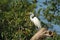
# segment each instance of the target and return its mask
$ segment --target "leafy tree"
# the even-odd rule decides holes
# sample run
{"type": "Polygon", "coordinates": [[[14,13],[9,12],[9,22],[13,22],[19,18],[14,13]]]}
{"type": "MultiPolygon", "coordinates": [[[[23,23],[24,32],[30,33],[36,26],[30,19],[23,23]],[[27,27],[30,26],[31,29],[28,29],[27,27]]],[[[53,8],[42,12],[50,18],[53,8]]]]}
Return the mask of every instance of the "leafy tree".
{"type": "MultiPolygon", "coordinates": [[[[34,35],[36,31],[35,28],[36,28],[31,21],[30,22],[29,16],[26,16],[30,13],[28,12],[35,12],[36,7],[37,5],[36,6],[37,0],[0,0],[0,32],[1,36],[0,37],[2,37],[2,39],[0,40],[28,40],[32,37],[33,33],[34,35]]],[[[43,17],[49,21],[47,22],[51,22],[49,23],[53,24],[51,23],[60,25],[60,20],[59,22],[60,18],[59,19],[60,15],[60,5],[59,7],[60,3],[60,0],[48,0],[50,1],[46,0],[47,1],[42,3],[45,5],[47,5],[47,7],[45,10],[44,8],[40,9],[39,10],[37,15],[36,16],[38,15],[39,18],[40,15],[39,14],[41,11],[42,9],[43,13],[43,17]]],[[[59,35],[55,35],[57,36],[53,38],[54,39],[50,38],[49,39],[47,38],[46,40],[59,40],[59,35]]],[[[46,25],[49,25],[44,23],[44,22],[42,22],[42,26],[46,25]]],[[[46,26],[48,27],[50,26],[46,26]]]]}
{"type": "Polygon", "coordinates": [[[2,40],[29,40],[34,33],[35,33],[34,29],[35,27],[34,26],[30,21],[29,16],[27,16],[31,10],[31,12],[34,12],[35,7],[36,9],[36,2],[33,0],[32,1],[26,0],[0,0],[0,24],[1,32],[2,40]]]}
{"type": "Polygon", "coordinates": [[[45,9],[43,9],[43,13],[46,20],[47,18],[48,22],[50,22],[54,24],[60,25],[60,20],[59,22],[60,18],[59,19],[60,15],[60,6],[59,8],[60,4],[60,1],[58,0],[48,0],[50,1],[46,0],[44,0],[46,1],[42,3],[45,5],[47,5],[47,8],[45,9]]]}
{"type": "MultiPolygon", "coordinates": [[[[45,0],[45,2],[43,2],[44,6],[47,6],[46,8],[42,8],[43,17],[44,17],[44,19],[46,19],[48,23],[45,23],[45,25],[47,25],[48,28],[53,27],[53,23],[54,25],[59,25],[60,26],[60,18],[59,17],[60,17],[60,0],[45,0]],[[49,25],[51,25],[49,26],[49,25]],[[50,24],[49,23],[50,23],[50,24]]],[[[60,40],[59,37],[58,33],[57,35],[55,34],[56,36],[52,39],[52,38],[47,38],[46,40],[60,40]]],[[[40,5],[40,8],[42,5],[40,5]]]]}

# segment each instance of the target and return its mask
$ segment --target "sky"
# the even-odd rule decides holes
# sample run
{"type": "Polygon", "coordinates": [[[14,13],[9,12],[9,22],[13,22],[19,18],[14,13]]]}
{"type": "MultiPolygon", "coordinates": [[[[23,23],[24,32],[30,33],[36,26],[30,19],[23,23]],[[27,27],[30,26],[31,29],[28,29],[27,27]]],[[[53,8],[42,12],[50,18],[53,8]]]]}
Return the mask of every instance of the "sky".
{"type": "MultiPolygon", "coordinates": [[[[37,3],[37,7],[36,11],[40,10],[38,9],[41,8],[47,8],[47,6],[41,3],[45,1],[46,0],[37,0],[38,2],[37,3]],[[42,5],[42,7],[39,6],[42,5]]],[[[52,30],[54,31],[54,30],[58,33],[56,34],[60,34],[60,26],[58,25],[52,24],[53,28],[52,30]]],[[[47,22],[46,18],[45,20],[43,16],[40,16],[40,20],[46,23],[47,24],[50,22],[47,22]]],[[[39,13],[44,14],[42,12],[39,13]]]]}

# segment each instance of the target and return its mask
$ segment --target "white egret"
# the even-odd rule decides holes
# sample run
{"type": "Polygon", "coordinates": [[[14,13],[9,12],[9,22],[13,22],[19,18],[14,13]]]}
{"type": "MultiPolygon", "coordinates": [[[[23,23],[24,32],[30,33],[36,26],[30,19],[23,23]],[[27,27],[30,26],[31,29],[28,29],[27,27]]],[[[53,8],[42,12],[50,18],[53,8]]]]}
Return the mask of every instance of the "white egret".
{"type": "Polygon", "coordinates": [[[34,15],[31,11],[30,13],[31,15],[30,14],[30,19],[35,25],[35,27],[36,25],[39,30],[41,27],[41,23],[37,17],[34,17],[34,15]]]}

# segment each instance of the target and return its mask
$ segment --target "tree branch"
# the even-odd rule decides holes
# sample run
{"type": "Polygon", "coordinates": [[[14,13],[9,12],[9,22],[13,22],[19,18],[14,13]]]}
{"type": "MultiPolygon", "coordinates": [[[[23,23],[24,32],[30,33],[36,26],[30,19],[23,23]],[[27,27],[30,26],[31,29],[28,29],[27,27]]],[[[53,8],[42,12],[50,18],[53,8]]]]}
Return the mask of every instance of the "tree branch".
{"type": "Polygon", "coordinates": [[[53,36],[53,32],[46,29],[47,28],[42,28],[29,40],[42,40],[46,38],[47,37],[52,37],[53,36]]]}

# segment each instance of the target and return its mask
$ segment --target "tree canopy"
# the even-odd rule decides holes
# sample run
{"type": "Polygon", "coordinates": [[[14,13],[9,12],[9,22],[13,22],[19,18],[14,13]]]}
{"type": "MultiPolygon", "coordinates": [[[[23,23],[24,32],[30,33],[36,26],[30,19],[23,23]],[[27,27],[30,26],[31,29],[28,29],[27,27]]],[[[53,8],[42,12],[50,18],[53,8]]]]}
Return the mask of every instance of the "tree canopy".
{"type": "MultiPolygon", "coordinates": [[[[36,31],[37,31],[35,26],[30,20],[29,16],[26,16],[30,13],[28,12],[33,12],[34,14],[36,10],[35,10],[37,6],[37,2],[39,1],[36,0],[0,0],[0,33],[1,35],[0,36],[1,40],[29,40],[32,36],[32,35],[36,33],[36,31]]],[[[42,3],[45,5],[47,5],[47,8],[46,9],[42,8],[43,9],[39,8],[41,9],[37,11],[37,15],[35,15],[39,17],[41,15],[39,15],[42,9],[43,13],[43,15],[45,18],[46,19],[50,22],[54,24],[56,24],[60,25],[60,17],[59,19],[60,15],[60,0],[49,0],[51,1],[45,0],[47,1],[42,3]]],[[[59,40],[59,38],[60,37],[56,36],[57,37],[52,40],[57,40],[55,39],[59,40]]],[[[46,24],[42,22],[42,26],[46,25],[48,24],[46,24]]],[[[45,40],[49,40],[51,39],[47,39],[45,40]]]]}

